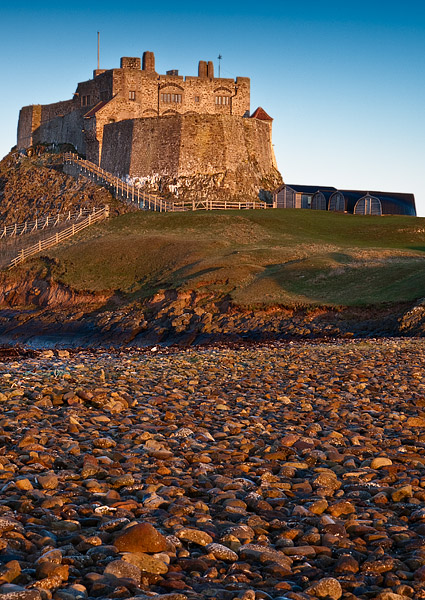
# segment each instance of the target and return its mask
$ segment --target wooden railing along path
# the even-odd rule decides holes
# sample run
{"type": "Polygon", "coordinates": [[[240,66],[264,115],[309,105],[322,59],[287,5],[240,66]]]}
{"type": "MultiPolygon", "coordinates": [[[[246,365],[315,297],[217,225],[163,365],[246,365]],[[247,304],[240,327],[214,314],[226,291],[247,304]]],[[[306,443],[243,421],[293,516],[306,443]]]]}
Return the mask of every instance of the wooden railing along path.
{"type": "Polygon", "coordinates": [[[109,207],[106,206],[102,208],[93,210],[86,218],[55,234],[44,240],[40,240],[35,244],[27,248],[21,249],[18,254],[9,264],[9,269],[21,263],[31,256],[48,249],[58,244],[75,235],[84,229],[97,222],[108,217],[109,217],[109,207]]]}
{"type": "Polygon", "coordinates": [[[8,237],[16,237],[42,230],[59,226],[61,224],[68,222],[77,221],[95,211],[96,209],[81,209],[75,212],[61,213],[54,215],[48,215],[43,217],[37,218],[33,221],[26,221],[22,223],[17,223],[9,225],[4,225],[0,230],[0,239],[8,237]]]}
{"type": "Polygon", "coordinates": [[[201,210],[231,210],[254,209],[265,209],[270,207],[265,202],[257,201],[248,201],[240,202],[209,200],[195,200],[188,202],[182,202],[167,200],[149,193],[144,192],[137,186],[128,184],[95,164],[79,157],[75,154],[67,152],[64,156],[64,171],[69,174],[75,176],[82,175],[108,187],[114,197],[135,204],[140,209],[162,212],[177,212],[201,210]]]}

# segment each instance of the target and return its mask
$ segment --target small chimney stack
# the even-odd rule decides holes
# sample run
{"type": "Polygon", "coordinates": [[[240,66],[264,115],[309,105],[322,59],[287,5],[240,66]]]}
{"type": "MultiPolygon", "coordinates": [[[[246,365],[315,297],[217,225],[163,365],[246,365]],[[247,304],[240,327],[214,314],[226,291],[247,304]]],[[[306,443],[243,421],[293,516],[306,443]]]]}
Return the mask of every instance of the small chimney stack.
{"type": "Polygon", "coordinates": [[[154,72],[155,72],[155,57],[153,52],[149,51],[145,51],[143,54],[143,60],[142,67],[143,71],[154,72]]]}
{"type": "Polygon", "coordinates": [[[199,61],[198,70],[198,77],[202,78],[206,78],[208,76],[207,69],[207,65],[206,61],[201,61],[203,60],[199,61]]]}

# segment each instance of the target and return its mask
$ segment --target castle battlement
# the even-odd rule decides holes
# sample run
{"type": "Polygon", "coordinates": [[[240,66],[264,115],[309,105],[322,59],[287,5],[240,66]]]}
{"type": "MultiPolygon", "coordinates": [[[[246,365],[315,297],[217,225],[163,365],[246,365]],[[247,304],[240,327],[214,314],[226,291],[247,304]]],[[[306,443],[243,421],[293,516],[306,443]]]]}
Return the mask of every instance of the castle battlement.
{"type": "MultiPolygon", "coordinates": [[[[244,163],[251,160],[253,165],[258,162],[257,154],[263,157],[260,171],[265,173],[276,169],[271,141],[271,120],[265,112],[255,111],[251,120],[259,123],[244,126],[243,121],[250,116],[250,79],[246,77],[225,78],[215,77],[213,61],[198,61],[198,75],[180,75],[177,69],[168,69],[164,75],[156,72],[154,53],[146,51],[141,57],[121,57],[119,68],[94,70],[92,79],[78,83],[72,99],[47,105],[35,105],[23,107],[20,112],[18,130],[18,149],[24,149],[36,143],[70,143],[90,161],[100,165],[106,160],[111,171],[122,170],[111,164],[119,154],[131,154],[126,164],[136,165],[150,172],[164,163],[160,161],[139,161],[134,154],[150,152],[150,145],[164,152],[167,145],[174,148],[177,158],[178,168],[163,168],[175,177],[201,167],[205,170],[229,168],[231,159],[215,160],[220,152],[229,157],[235,157],[244,163]],[[183,150],[188,146],[191,135],[199,146],[194,153],[208,150],[211,156],[206,162],[198,161],[197,166],[183,150]],[[233,139],[245,147],[244,136],[248,130],[259,143],[250,142],[249,154],[235,151],[233,139]],[[109,128],[106,144],[118,144],[118,148],[104,147],[104,133],[109,128]],[[135,145],[133,137],[136,133],[145,132],[135,145]],[[209,141],[202,151],[205,135],[209,141]],[[200,118],[182,121],[186,117],[200,118]],[[164,117],[176,117],[171,120],[164,117]]],[[[255,176],[259,181],[262,176],[259,171],[255,176]]],[[[137,174],[144,177],[144,171],[137,174]]]]}
{"type": "Polygon", "coordinates": [[[38,141],[50,141],[54,138],[72,143],[80,153],[86,154],[88,159],[96,163],[100,162],[104,124],[128,119],[179,114],[207,114],[249,116],[250,108],[250,79],[246,77],[226,78],[215,78],[213,63],[200,60],[198,66],[198,76],[181,76],[175,68],[163,74],[156,73],[154,53],[146,51],[142,57],[121,57],[119,68],[94,70],[92,79],[78,83],[73,99],[48,105],[24,107],[21,111],[18,129],[18,148],[25,148],[38,141]]]}

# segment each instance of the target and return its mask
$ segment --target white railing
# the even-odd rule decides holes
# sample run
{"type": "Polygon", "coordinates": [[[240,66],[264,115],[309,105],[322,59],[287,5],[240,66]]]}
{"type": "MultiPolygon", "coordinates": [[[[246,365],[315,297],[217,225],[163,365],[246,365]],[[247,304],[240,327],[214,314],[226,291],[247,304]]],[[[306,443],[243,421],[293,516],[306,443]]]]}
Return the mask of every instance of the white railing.
{"type": "Polygon", "coordinates": [[[75,212],[60,213],[53,215],[42,216],[32,221],[26,221],[22,223],[18,223],[0,226],[0,239],[8,237],[17,237],[26,234],[34,233],[35,231],[44,230],[51,227],[56,227],[67,222],[77,221],[96,210],[94,207],[93,209],[81,209],[75,212]]]}
{"type": "Polygon", "coordinates": [[[40,240],[35,244],[27,248],[21,249],[17,255],[9,264],[9,269],[21,263],[31,256],[48,249],[58,244],[75,235],[84,229],[97,222],[109,216],[109,207],[107,205],[101,209],[97,209],[91,212],[86,218],[55,234],[44,240],[40,240]]]}
{"type": "Polygon", "coordinates": [[[64,156],[64,165],[70,165],[76,169],[77,173],[100,182],[108,187],[113,195],[117,198],[135,204],[140,209],[150,210],[160,212],[177,212],[203,210],[228,210],[261,209],[272,208],[266,202],[256,201],[235,202],[231,201],[211,200],[195,200],[187,202],[181,202],[164,199],[149,193],[144,192],[138,187],[128,184],[95,164],[79,157],[75,154],[67,152],[64,156]]]}

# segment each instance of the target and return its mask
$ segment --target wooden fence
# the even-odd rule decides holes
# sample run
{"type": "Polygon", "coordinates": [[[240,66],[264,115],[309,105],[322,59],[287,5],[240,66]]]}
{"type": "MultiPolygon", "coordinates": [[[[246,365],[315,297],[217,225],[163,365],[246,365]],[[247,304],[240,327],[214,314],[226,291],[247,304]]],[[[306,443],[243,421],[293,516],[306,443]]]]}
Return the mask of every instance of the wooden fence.
{"type": "Polygon", "coordinates": [[[55,215],[48,215],[44,217],[37,218],[33,221],[26,221],[23,223],[17,223],[10,225],[4,225],[0,230],[0,239],[8,237],[17,237],[26,234],[34,233],[36,231],[43,230],[52,227],[56,227],[67,222],[77,221],[95,211],[97,210],[94,208],[92,209],[81,209],[78,211],[71,213],[71,210],[67,213],[59,213],[55,215]]]}
{"type": "Polygon", "coordinates": [[[106,206],[102,208],[93,210],[86,218],[55,234],[44,240],[40,240],[35,244],[27,248],[21,249],[18,254],[9,264],[9,269],[10,269],[21,263],[31,256],[48,249],[58,244],[75,235],[84,229],[97,222],[108,217],[109,217],[109,207],[106,206]]]}
{"type": "Polygon", "coordinates": [[[123,182],[120,178],[115,176],[89,161],[82,159],[75,154],[67,152],[64,156],[64,171],[69,174],[76,177],[82,175],[106,186],[116,198],[135,204],[140,209],[150,210],[160,212],[178,212],[202,210],[231,210],[254,209],[263,209],[272,208],[267,203],[259,201],[246,201],[242,202],[207,200],[195,200],[188,202],[181,202],[169,200],[142,191],[139,187],[123,182]]]}

